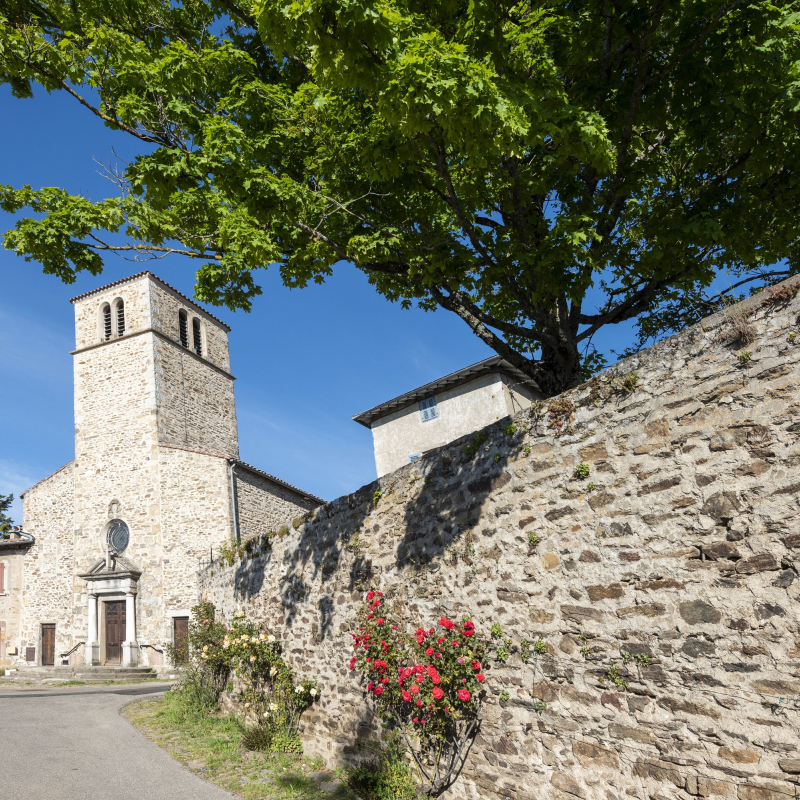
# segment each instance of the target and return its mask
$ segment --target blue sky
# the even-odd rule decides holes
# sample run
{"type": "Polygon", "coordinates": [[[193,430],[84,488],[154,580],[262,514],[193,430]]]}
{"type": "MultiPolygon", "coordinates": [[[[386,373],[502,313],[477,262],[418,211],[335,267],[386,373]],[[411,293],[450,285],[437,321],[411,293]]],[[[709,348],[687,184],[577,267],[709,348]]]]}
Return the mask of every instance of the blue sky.
{"type": "MultiPolygon", "coordinates": [[[[264,292],[250,314],[210,309],[231,326],[230,343],[236,394],[242,459],[328,500],[354,490],[376,478],[370,432],[350,419],[353,414],[492,354],[457,317],[447,312],[406,311],[375,294],[364,276],[349,265],[340,265],[325,285],[290,291],[281,285],[276,269],[259,273],[264,292]]],[[[0,453],[0,494],[18,493],[73,458],[72,350],[74,346],[74,316],[68,298],[147,268],[189,296],[193,293],[193,266],[177,256],[141,265],[110,257],[102,277],[82,276],[71,286],[42,273],[41,267],[0,249],[0,415],[3,425],[0,453]]],[[[110,131],[67,95],[39,92],[33,100],[15,100],[7,87],[0,87],[0,182],[13,185],[56,186],[97,199],[112,194],[114,187],[99,175],[94,159],[105,160],[129,159],[138,144],[123,133],[110,131]]],[[[602,353],[627,346],[630,328],[606,330],[595,342],[602,353]]],[[[12,227],[15,218],[0,212],[0,232],[12,227]]],[[[11,511],[20,522],[22,512],[17,502],[11,511]]]]}

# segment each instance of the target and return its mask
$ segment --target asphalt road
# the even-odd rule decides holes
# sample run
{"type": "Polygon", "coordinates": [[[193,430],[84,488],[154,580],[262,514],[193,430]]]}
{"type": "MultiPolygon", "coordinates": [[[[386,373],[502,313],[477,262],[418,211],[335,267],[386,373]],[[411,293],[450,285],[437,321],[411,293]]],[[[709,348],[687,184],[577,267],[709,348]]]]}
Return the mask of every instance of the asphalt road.
{"type": "Polygon", "coordinates": [[[0,686],[0,797],[4,800],[197,800],[231,800],[234,795],[192,774],[143,735],[118,713],[122,707],[138,697],[156,695],[167,687],[163,684],[95,687],[31,688],[0,686]]]}

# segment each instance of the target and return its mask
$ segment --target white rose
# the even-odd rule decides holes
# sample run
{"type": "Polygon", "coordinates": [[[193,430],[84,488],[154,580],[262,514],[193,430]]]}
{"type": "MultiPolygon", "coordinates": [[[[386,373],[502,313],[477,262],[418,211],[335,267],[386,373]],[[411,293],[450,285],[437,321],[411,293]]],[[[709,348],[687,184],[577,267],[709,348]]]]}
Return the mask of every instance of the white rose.
{"type": "Polygon", "coordinates": [[[275,636],[270,634],[267,639],[268,642],[273,642],[277,639],[276,638],[275,636]]]}
{"type": "Polygon", "coordinates": [[[300,685],[299,685],[295,688],[295,692],[298,693],[302,693],[303,689],[304,688],[300,685]]]}
{"type": "Polygon", "coordinates": [[[265,641],[266,637],[266,635],[262,633],[259,637],[260,641],[265,641]]]}
{"type": "Polygon", "coordinates": [[[275,711],[279,708],[278,707],[277,705],[273,703],[274,704],[270,704],[270,709],[271,711],[275,711]]]}
{"type": "Polygon", "coordinates": [[[273,667],[272,667],[269,672],[270,676],[275,676],[275,675],[277,672],[277,668],[273,667]]]}
{"type": "Polygon", "coordinates": [[[251,663],[256,661],[256,656],[254,655],[250,657],[250,661],[251,663]]]}
{"type": "Polygon", "coordinates": [[[310,691],[310,695],[313,697],[315,697],[317,693],[317,692],[316,688],[312,688],[310,691]]]}

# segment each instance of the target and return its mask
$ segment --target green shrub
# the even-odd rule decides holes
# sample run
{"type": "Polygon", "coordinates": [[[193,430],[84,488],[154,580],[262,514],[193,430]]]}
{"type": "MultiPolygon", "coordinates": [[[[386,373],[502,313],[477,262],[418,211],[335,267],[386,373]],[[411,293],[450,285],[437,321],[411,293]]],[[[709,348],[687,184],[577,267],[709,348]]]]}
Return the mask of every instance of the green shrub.
{"type": "Polygon", "coordinates": [[[363,764],[351,772],[347,779],[348,784],[355,794],[364,800],[409,800],[416,797],[416,785],[412,771],[403,756],[403,752],[399,739],[394,736],[380,752],[376,760],[363,764]]]}
{"type": "Polygon", "coordinates": [[[241,742],[243,747],[248,750],[266,752],[302,754],[303,750],[300,735],[296,730],[285,727],[279,729],[269,725],[256,724],[245,728],[241,742]]]}
{"type": "Polygon", "coordinates": [[[487,433],[484,431],[479,431],[474,435],[469,444],[463,451],[465,456],[469,457],[473,457],[487,440],[487,433]]]}
{"type": "Polygon", "coordinates": [[[588,477],[590,473],[590,466],[584,462],[580,462],[575,469],[575,477],[578,479],[584,479],[588,477]]]}

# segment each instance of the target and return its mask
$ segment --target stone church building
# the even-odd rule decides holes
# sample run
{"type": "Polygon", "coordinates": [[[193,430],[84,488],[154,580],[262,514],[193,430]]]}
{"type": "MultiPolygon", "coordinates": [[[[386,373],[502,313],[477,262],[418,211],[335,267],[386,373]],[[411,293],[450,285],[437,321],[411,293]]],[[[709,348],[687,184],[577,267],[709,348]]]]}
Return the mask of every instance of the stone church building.
{"type": "Polygon", "coordinates": [[[0,666],[69,665],[162,666],[165,646],[182,633],[197,596],[198,563],[225,544],[268,530],[325,502],[239,460],[238,430],[226,324],[147,271],[74,298],[76,343],[74,352],[75,459],[23,493],[23,529],[0,541],[0,666]]]}

